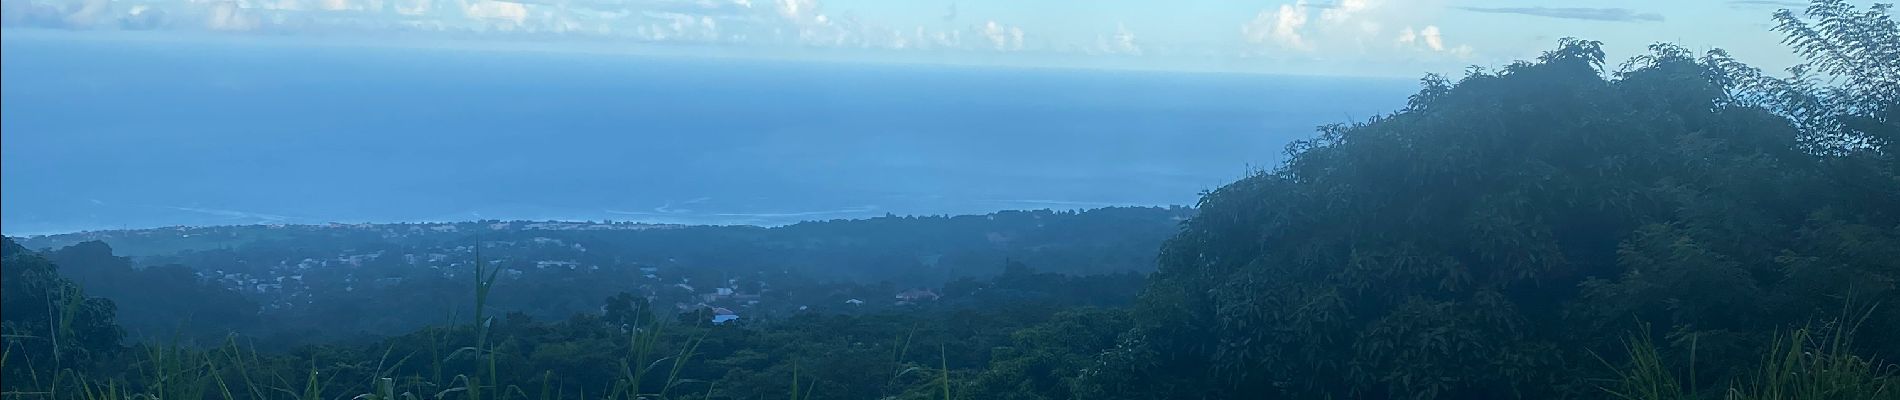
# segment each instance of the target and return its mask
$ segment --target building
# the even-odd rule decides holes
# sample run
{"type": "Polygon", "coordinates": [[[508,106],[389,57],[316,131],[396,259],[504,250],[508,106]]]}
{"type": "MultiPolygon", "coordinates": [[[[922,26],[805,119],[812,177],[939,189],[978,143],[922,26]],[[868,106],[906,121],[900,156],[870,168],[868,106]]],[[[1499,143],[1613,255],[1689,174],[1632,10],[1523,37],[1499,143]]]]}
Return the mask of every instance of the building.
{"type": "Polygon", "coordinates": [[[711,322],[716,325],[720,325],[741,318],[734,311],[725,308],[714,307],[711,322]]]}

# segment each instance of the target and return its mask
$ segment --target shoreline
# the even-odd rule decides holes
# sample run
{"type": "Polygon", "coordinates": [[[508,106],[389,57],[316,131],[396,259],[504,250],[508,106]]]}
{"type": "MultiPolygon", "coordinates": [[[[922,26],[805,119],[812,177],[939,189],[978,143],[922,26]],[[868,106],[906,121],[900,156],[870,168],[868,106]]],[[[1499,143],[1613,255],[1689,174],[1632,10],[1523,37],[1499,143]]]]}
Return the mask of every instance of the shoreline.
{"type": "MultiPolygon", "coordinates": [[[[600,219],[562,218],[505,218],[450,220],[339,221],[319,223],[275,223],[187,224],[78,230],[49,233],[3,233],[5,237],[28,239],[48,239],[69,236],[94,236],[114,234],[165,231],[209,230],[241,228],[294,229],[368,229],[393,226],[429,228],[433,227],[490,224],[526,224],[520,230],[640,230],[662,228],[715,227],[745,227],[769,229],[801,224],[840,221],[862,221],[883,218],[946,218],[991,216],[1003,213],[1020,212],[1074,212],[1081,213],[1109,209],[1191,209],[1195,207],[1181,204],[1155,205],[1076,203],[1077,207],[1067,208],[1052,207],[997,209],[988,212],[946,213],[933,214],[917,213],[898,214],[877,209],[839,210],[843,213],[862,213],[857,215],[832,218],[804,218],[787,220],[777,223],[715,223],[719,213],[707,218],[698,218],[699,222],[683,221],[691,218],[640,218],[636,217],[600,219]]],[[[801,216],[796,214],[829,215],[833,212],[783,213],[787,217],[801,216]]]]}

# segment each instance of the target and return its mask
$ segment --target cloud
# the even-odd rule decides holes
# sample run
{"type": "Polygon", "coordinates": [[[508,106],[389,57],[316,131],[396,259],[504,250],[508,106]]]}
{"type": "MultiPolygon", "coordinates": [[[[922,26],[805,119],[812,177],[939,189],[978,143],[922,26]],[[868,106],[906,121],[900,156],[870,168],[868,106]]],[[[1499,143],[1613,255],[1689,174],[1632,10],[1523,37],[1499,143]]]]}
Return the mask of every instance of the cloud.
{"type": "Polygon", "coordinates": [[[1446,50],[1440,29],[1434,25],[1429,25],[1421,29],[1415,29],[1411,27],[1407,27],[1402,30],[1397,38],[1397,42],[1403,47],[1422,46],[1427,49],[1434,51],[1442,51],[1446,50]]]}
{"type": "Polygon", "coordinates": [[[1555,18],[1601,21],[1628,22],[1660,22],[1665,19],[1661,14],[1653,13],[1645,13],[1623,8],[1582,8],[1560,7],[1454,7],[1461,10],[1484,13],[1513,14],[1555,18]]]}
{"type": "MultiPolygon", "coordinates": [[[[1345,0],[1330,7],[1325,7],[1321,13],[1322,20],[1329,22],[1340,23],[1351,19],[1354,15],[1365,11],[1374,5],[1370,0],[1345,0]]],[[[1313,7],[1309,3],[1306,7],[1313,7]]]]}
{"type": "Polygon", "coordinates": [[[1442,51],[1449,47],[1438,25],[1429,23],[1429,11],[1438,7],[1416,1],[1348,0],[1322,4],[1300,0],[1260,11],[1250,20],[1239,26],[1243,41],[1251,46],[1246,54],[1271,54],[1275,50],[1292,50],[1309,53],[1326,53],[1349,52],[1372,53],[1390,50],[1396,36],[1398,45],[1442,51]],[[1387,26],[1407,26],[1396,33],[1387,26]]]}
{"type": "Polygon", "coordinates": [[[1301,32],[1307,23],[1307,4],[1303,1],[1298,3],[1282,5],[1275,11],[1262,11],[1247,23],[1242,25],[1240,29],[1243,36],[1248,43],[1259,44],[1276,43],[1282,46],[1297,49],[1308,49],[1309,47],[1301,32]]]}
{"type": "Polygon", "coordinates": [[[720,37],[719,25],[713,17],[673,12],[649,13],[645,16],[659,21],[655,23],[639,27],[635,29],[636,36],[646,40],[661,41],[670,40],[690,40],[717,41],[720,37]]]}
{"type": "Polygon", "coordinates": [[[1315,3],[1304,0],[1296,1],[1261,10],[1238,28],[1245,47],[1240,49],[1240,56],[1287,60],[1351,59],[1372,62],[1450,62],[1469,58],[1475,51],[1470,45],[1455,42],[1456,27],[1442,23],[1434,17],[1446,7],[1430,0],[1344,0],[1328,3],[1315,3]]]}
{"type": "Polygon", "coordinates": [[[1792,1],[1764,0],[1731,0],[1726,3],[1733,8],[1759,8],[1763,7],[1776,8],[1801,9],[1808,6],[1807,3],[1792,1]]]}
{"type": "Polygon", "coordinates": [[[635,10],[650,12],[669,12],[721,18],[741,18],[756,15],[764,11],[753,8],[751,0],[705,1],[686,1],[678,0],[641,2],[636,5],[617,0],[533,0],[529,2],[546,2],[551,5],[564,6],[577,6],[599,10],[614,10],[618,11],[635,10]]]}
{"type": "Polygon", "coordinates": [[[1420,52],[1425,52],[1448,55],[1460,59],[1468,58],[1474,50],[1468,45],[1449,46],[1445,43],[1440,28],[1435,25],[1428,25],[1422,28],[1405,27],[1400,31],[1395,40],[1399,49],[1420,52]]]}
{"type": "MultiPolygon", "coordinates": [[[[804,16],[815,12],[816,6],[816,0],[778,0],[778,9],[781,15],[789,19],[798,20],[803,19],[804,16]]],[[[818,15],[818,18],[823,18],[823,15],[818,15]]]]}
{"type": "MultiPolygon", "coordinates": [[[[998,21],[961,26],[921,26],[915,33],[825,9],[823,0],[21,0],[0,2],[0,25],[76,29],[111,29],[134,30],[167,29],[258,32],[281,34],[344,32],[403,35],[460,34],[499,36],[530,34],[648,42],[709,43],[764,46],[834,47],[920,50],[1029,51],[1027,28],[998,21]]],[[[1090,45],[1085,36],[1075,45],[1090,45]]]]}
{"type": "Polygon", "coordinates": [[[80,7],[65,17],[65,21],[68,26],[80,28],[88,28],[100,23],[101,21],[106,19],[111,9],[111,5],[109,1],[105,0],[87,0],[79,3],[80,7]]]}
{"type": "Polygon", "coordinates": [[[991,43],[994,50],[1001,51],[1018,51],[1023,49],[1023,30],[1019,27],[1000,24],[995,21],[988,21],[980,30],[984,37],[991,43]]]}
{"type": "Polygon", "coordinates": [[[245,9],[239,7],[236,2],[226,1],[213,4],[207,16],[205,26],[211,30],[232,31],[245,31],[257,29],[259,25],[258,19],[245,9]]]}
{"type": "Polygon", "coordinates": [[[519,25],[527,19],[528,11],[526,5],[516,2],[492,0],[479,0],[468,3],[463,9],[464,15],[469,18],[504,21],[519,25]]]}
{"type": "MultiPolygon", "coordinates": [[[[431,0],[396,0],[393,11],[400,15],[415,16],[424,15],[432,10],[432,4],[431,0]]],[[[292,0],[285,0],[285,3],[295,4],[292,0]]]]}
{"type": "Polygon", "coordinates": [[[1136,35],[1123,24],[1118,21],[1115,33],[1109,36],[1098,36],[1094,52],[1099,54],[1139,56],[1143,54],[1143,50],[1137,41],[1136,35]]]}

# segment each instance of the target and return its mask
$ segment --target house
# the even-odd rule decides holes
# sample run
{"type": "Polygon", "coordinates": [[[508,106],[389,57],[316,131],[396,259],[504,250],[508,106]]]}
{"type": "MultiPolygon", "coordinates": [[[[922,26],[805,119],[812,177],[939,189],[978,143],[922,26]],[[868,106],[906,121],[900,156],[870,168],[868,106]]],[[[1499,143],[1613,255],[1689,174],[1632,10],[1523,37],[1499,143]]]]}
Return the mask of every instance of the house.
{"type": "Polygon", "coordinates": [[[717,307],[712,308],[713,314],[711,322],[716,325],[723,324],[730,321],[739,319],[740,317],[734,312],[728,309],[717,307]]]}
{"type": "Polygon", "coordinates": [[[855,305],[860,305],[864,303],[862,300],[857,299],[853,298],[855,299],[850,299],[845,302],[846,304],[855,305]]]}
{"type": "Polygon", "coordinates": [[[922,301],[933,301],[937,300],[941,297],[933,291],[927,290],[910,290],[904,292],[898,293],[895,297],[898,301],[914,303],[922,301]]]}
{"type": "Polygon", "coordinates": [[[542,261],[537,261],[536,264],[537,269],[545,269],[551,267],[555,267],[557,268],[564,267],[570,270],[575,269],[579,264],[573,261],[551,261],[546,260],[542,261]]]}

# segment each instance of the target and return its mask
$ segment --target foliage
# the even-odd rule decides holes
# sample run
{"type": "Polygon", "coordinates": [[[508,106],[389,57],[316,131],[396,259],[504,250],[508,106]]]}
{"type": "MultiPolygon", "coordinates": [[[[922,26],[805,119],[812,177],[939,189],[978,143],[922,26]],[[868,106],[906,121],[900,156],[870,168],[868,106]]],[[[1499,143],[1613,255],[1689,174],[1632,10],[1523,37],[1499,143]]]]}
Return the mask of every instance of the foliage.
{"type": "MultiPolygon", "coordinates": [[[[1660,44],[1619,71],[1605,71],[1600,43],[1570,39],[1538,59],[1493,71],[1476,71],[1455,82],[1431,76],[1406,109],[1362,123],[1324,127],[1319,138],[1290,145],[1285,165],[1207,193],[1196,216],[1162,250],[1161,266],[1137,306],[1135,339],[1104,379],[1154,382],[1110,398],[1546,398],[1587,395],[1589,350],[1609,347],[1638,320],[1664,327],[1658,354],[1673,365],[1699,337],[1702,375],[1734,376],[1753,350],[1776,344],[1775,332],[1846,307],[1846,298],[1885,305],[1900,300],[1900,222],[1893,213],[1900,182],[1890,178],[1891,155],[1872,129],[1859,131],[1858,146],[1815,147],[1834,134],[1800,118],[1827,118],[1848,126],[1869,126],[1869,110],[1893,110],[1892,91],[1878,92],[1894,41],[1865,42],[1894,35],[1883,6],[1860,14],[1841,12],[1839,2],[1822,1],[1817,29],[1782,18],[1797,47],[1832,49],[1816,63],[1844,75],[1868,73],[1825,95],[1827,114],[1746,99],[1766,88],[1720,51],[1697,58],[1681,48],[1660,44]]],[[[1900,316],[1887,308],[1870,318],[1868,334],[1890,337],[1900,316]]],[[[1895,355],[1894,340],[1881,340],[1855,350],[1895,355]]]]}
{"type": "MultiPolygon", "coordinates": [[[[318,226],[236,226],[93,232],[26,238],[21,243],[41,249],[92,294],[117,301],[125,309],[120,323],[138,340],[164,340],[176,335],[209,344],[236,330],[275,350],[310,341],[363,340],[399,334],[469,316],[468,277],[477,251],[512,296],[500,296],[487,303],[495,315],[518,311],[546,320],[594,310],[604,297],[627,291],[662,305],[706,303],[701,296],[736,279],[738,292],[762,296],[747,315],[785,315],[802,306],[836,312],[847,299],[882,300],[907,289],[936,287],[960,279],[979,280],[999,274],[1008,262],[1031,264],[1049,273],[1079,275],[1127,273],[1129,285],[1139,286],[1139,274],[1153,267],[1154,250],[1192,209],[1125,207],[1080,211],[1015,211],[956,217],[898,217],[812,222],[773,228],[734,226],[695,227],[618,223],[574,223],[499,221],[429,224],[381,224],[318,226]]],[[[707,303],[730,308],[744,304],[707,303]]]]}
{"type": "Polygon", "coordinates": [[[1837,322],[1816,329],[1800,328],[1777,338],[1761,357],[1758,366],[1720,391],[1711,391],[1710,396],[1699,396],[1696,391],[1694,358],[1690,360],[1687,385],[1657,352],[1655,345],[1648,336],[1636,335],[1628,341],[1629,364],[1603,389],[1618,400],[1682,400],[1717,397],[1728,400],[1813,399],[1900,399],[1900,366],[1862,357],[1851,352],[1853,326],[1837,322]]]}
{"type": "Polygon", "coordinates": [[[112,300],[118,306],[116,315],[119,324],[127,328],[129,336],[154,340],[170,339],[178,336],[204,343],[217,343],[230,331],[253,326],[257,321],[258,307],[234,289],[220,286],[200,277],[191,268],[178,265],[164,265],[136,268],[129,258],[115,256],[111,247],[100,241],[88,241],[44,254],[48,260],[62,266],[61,274],[83,287],[89,294],[112,300]],[[180,331],[185,327],[191,327],[191,332],[180,331]]]}
{"type": "MultiPolygon", "coordinates": [[[[1893,399],[1898,366],[1880,360],[1900,352],[1900,182],[1889,143],[1895,135],[1895,29],[1884,5],[1858,12],[1840,0],[1816,0],[1803,17],[1780,12],[1777,27],[1809,62],[1785,78],[1771,77],[1716,51],[1700,55],[1666,44],[1611,70],[1599,42],[1568,39],[1539,58],[1459,78],[1427,77],[1404,109],[1360,123],[1322,127],[1317,138],[1291,144],[1285,164],[1206,193],[1192,217],[1173,227],[1185,210],[1123,209],[1085,213],[1003,213],[978,217],[888,218],[803,224],[779,228],[606,226],[602,232],[526,229],[501,221],[421,226],[224,228],[216,243],[263,231],[241,247],[147,256],[146,262],[205,261],[217,272],[293,270],[322,289],[259,303],[298,345],[285,352],[258,352],[255,339],[234,336],[215,348],[147,342],[122,349],[110,302],[86,296],[46,258],[7,241],[5,255],[6,396],[65,398],[527,398],[694,399],[1197,399],[1354,398],[1893,399]],[[361,318],[355,329],[409,333],[351,341],[294,330],[326,323],[361,318]],[[1157,270],[1145,280],[1125,266],[1148,261],[1142,242],[1178,229],[1160,248],[1157,270]],[[742,310],[748,317],[712,325],[709,313],[742,310]],[[383,254],[444,257],[398,265],[383,254]],[[441,311],[472,311],[474,319],[437,319],[441,311]],[[726,289],[708,294],[687,283],[726,289]]],[[[71,272],[126,271],[104,245],[87,244],[51,253],[62,262],[113,268],[71,272]]],[[[213,294],[200,280],[155,275],[154,281],[213,294]]],[[[177,242],[133,240],[138,248],[177,248],[177,242]]]]}
{"type": "MultiPolygon", "coordinates": [[[[234,335],[217,348],[152,342],[134,344],[119,361],[125,370],[103,367],[74,368],[55,379],[26,380],[5,398],[81,393],[95,397],[219,398],[230,399],[296,398],[312,399],[361,394],[369,398],[518,398],[546,392],[542,398],[571,398],[585,394],[613,399],[777,398],[788,394],[786,382],[798,382],[791,392],[804,399],[903,398],[907,399],[992,398],[1016,389],[1004,386],[972,390],[969,381],[988,365],[1023,364],[1031,367],[987,375],[1057,385],[1109,342],[1099,339],[1129,327],[1125,311],[1071,308],[1081,304],[1121,304],[1134,297],[1129,275],[1079,277],[1033,272],[1018,263],[1006,275],[987,281],[965,280],[969,293],[953,294],[941,300],[861,313],[802,312],[779,319],[711,326],[704,311],[678,312],[669,307],[656,307],[645,297],[624,293],[607,298],[598,313],[578,314],[562,321],[540,322],[523,313],[485,314],[462,324],[436,327],[372,342],[303,345],[287,352],[258,352],[252,340],[234,335]],[[1036,353],[1011,353],[1012,346],[1036,353]]],[[[494,299],[520,295],[490,279],[493,271],[481,266],[470,278],[474,310],[494,299]]],[[[6,365],[8,373],[39,374],[46,368],[6,365]]],[[[99,348],[119,349],[116,339],[99,348]]]]}
{"type": "Polygon", "coordinates": [[[124,332],[114,323],[115,305],[112,301],[90,297],[76,284],[60,275],[57,266],[38,254],[26,250],[9,238],[0,243],[0,336],[0,345],[4,345],[4,358],[0,358],[0,391],[17,391],[31,383],[50,384],[69,371],[111,371],[110,362],[120,357],[118,343],[124,332]]]}

